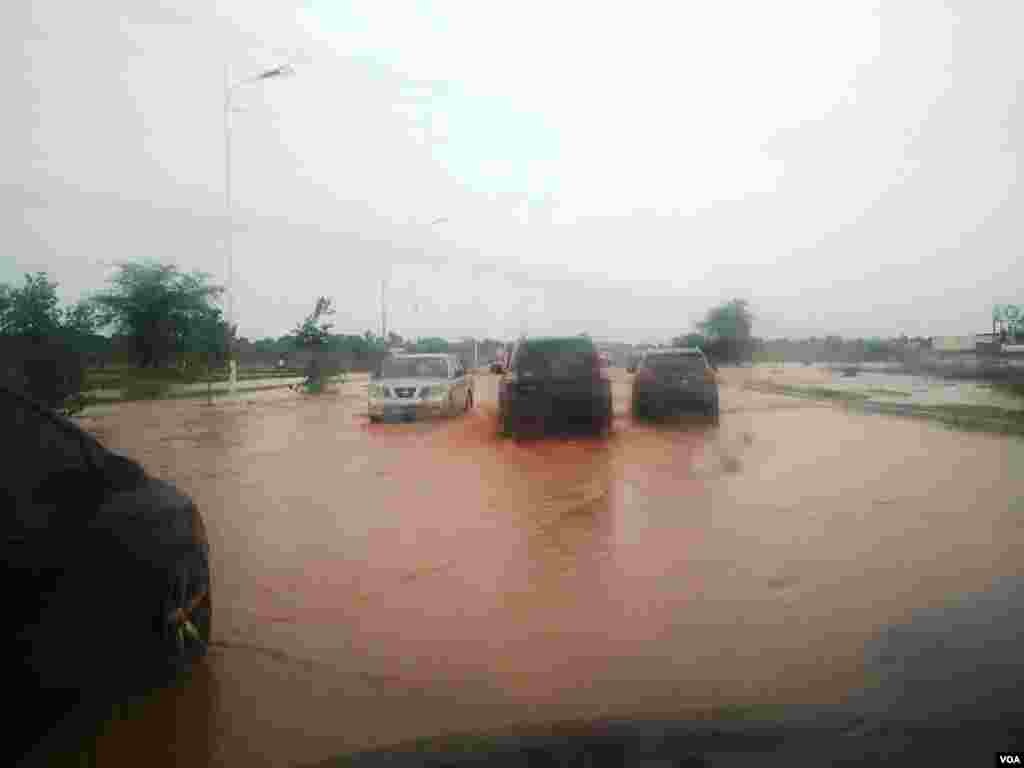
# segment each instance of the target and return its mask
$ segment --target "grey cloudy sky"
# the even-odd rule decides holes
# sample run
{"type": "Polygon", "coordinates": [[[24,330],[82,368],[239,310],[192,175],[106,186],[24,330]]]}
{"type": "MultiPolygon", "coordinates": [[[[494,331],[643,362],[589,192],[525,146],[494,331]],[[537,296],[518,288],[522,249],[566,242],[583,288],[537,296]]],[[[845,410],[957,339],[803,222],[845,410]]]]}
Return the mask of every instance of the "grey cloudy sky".
{"type": "Polygon", "coordinates": [[[817,0],[652,3],[287,2],[110,0],[92,4],[29,0],[4,8],[0,52],[7,73],[0,182],[0,281],[19,281],[22,271],[48,269],[70,300],[102,287],[114,261],[150,257],[224,278],[223,72],[227,64],[237,78],[292,59],[296,77],[240,88],[234,122],[236,311],[243,336],[283,334],[324,293],[337,299],[339,331],[379,328],[379,281],[390,275],[393,327],[410,335],[589,331],[595,335],[643,342],[687,329],[716,301],[743,296],[754,304],[757,335],[938,335],[985,330],[993,303],[1023,302],[1021,169],[1024,3],[980,0],[821,3],[817,0]]]}

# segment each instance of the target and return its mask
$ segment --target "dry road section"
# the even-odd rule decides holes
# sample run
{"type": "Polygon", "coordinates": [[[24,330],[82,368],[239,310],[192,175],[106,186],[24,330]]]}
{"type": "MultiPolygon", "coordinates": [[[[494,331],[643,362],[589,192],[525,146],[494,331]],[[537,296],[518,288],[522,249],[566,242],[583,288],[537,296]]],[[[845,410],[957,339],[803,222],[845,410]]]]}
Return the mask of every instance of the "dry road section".
{"type": "Polygon", "coordinates": [[[478,374],[477,408],[467,416],[433,423],[370,425],[361,383],[318,398],[274,391],[210,407],[191,401],[122,404],[81,419],[100,439],[191,493],[205,514],[214,557],[215,643],[207,662],[190,680],[125,710],[97,738],[98,765],[199,765],[294,765],[349,751],[448,732],[590,717],[670,716],[737,706],[829,704],[843,701],[870,686],[865,651],[887,628],[1024,571],[1024,442],[1015,438],[952,431],[927,422],[852,412],[822,403],[744,390],[727,370],[719,430],[697,423],[637,424],[629,417],[629,376],[615,370],[616,420],[611,439],[558,437],[520,442],[497,437],[494,376],[478,374]]]}

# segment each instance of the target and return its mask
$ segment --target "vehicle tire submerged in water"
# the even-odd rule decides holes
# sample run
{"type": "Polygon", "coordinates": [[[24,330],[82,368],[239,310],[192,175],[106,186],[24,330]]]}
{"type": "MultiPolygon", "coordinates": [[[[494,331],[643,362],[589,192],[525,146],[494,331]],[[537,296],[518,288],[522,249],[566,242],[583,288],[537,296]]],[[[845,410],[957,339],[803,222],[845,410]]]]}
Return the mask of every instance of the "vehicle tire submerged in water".
{"type": "Polygon", "coordinates": [[[511,413],[507,410],[500,412],[499,417],[500,421],[499,423],[501,436],[510,437],[514,437],[516,432],[515,423],[511,413]]]}
{"type": "Polygon", "coordinates": [[[98,584],[103,595],[116,595],[117,615],[104,627],[107,635],[121,639],[117,670],[112,672],[126,687],[126,692],[137,693],[173,682],[206,655],[211,637],[213,616],[210,552],[202,516],[189,499],[165,482],[151,479],[143,486],[115,496],[98,511],[92,522],[98,584]],[[111,568],[108,563],[116,562],[115,554],[124,550],[122,541],[133,541],[131,578],[125,579],[125,568],[111,568]]]}
{"type": "Polygon", "coordinates": [[[163,676],[172,680],[185,673],[207,653],[212,633],[212,598],[209,587],[208,551],[199,551],[180,566],[163,607],[160,632],[161,642],[165,649],[167,661],[163,676]]]}
{"type": "Polygon", "coordinates": [[[632,414],[635,419],[645,419],[649,418],[650,414],[648,406],[644,400],[634,396],[632,402],[632,414]]]}
{"type": "Polygon", "coordinates": [[[707,415],[712,425],[717,427],[720,423],[720,411],[718,398],[716,397],[712,405],[707,410],[707,415]]]}

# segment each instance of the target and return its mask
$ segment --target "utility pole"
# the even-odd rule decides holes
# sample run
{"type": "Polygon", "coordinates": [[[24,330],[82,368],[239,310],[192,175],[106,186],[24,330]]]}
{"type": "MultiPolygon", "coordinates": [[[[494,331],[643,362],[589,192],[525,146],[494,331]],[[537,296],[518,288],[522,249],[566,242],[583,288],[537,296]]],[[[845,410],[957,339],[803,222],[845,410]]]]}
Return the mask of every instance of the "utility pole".
{"type": "Polygon", "coordinates": [[[386,341],[387,335],[387,306],[386,299],[387,279],[383,278],[381,281],[380,295],[381,315],[380,321],[381,333],[381,338],[386,341]]]}

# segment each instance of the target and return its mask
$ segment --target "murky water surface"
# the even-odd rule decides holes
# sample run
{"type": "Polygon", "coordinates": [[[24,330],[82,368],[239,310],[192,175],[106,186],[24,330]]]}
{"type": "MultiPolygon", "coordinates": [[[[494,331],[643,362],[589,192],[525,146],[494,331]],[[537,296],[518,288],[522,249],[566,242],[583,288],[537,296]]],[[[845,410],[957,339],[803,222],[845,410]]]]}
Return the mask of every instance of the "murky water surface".
{"type": "Polygon", "coordinates": [[[101,765],[181,765],[290,765],[408,738],[527,722],[606,716],[672,715],[727,705],[837,703],[863,687],[864,649],[886,626],[1023,569],[1024,441],[954,432],[918,421],[850,413],[818,403],[744,391],[739,385],[747,372],[725,372],[721,429],[694,422],[634,424],[628,413],[629,377],[615,371],[616,423],[610,440],[565,436],[518,442],[496,436],[494,376],[478,375],[478,407],[466,417],[433,423],[369,425],[358,381],[322,399],[274,391],[211,407],[188,401],[118,406],[83,421],[103,439],[191,493],[205,514],[214,557],[215,645],[206,664],[187,682],[156,695],[106,727],[95,747],[101,765]]]}

